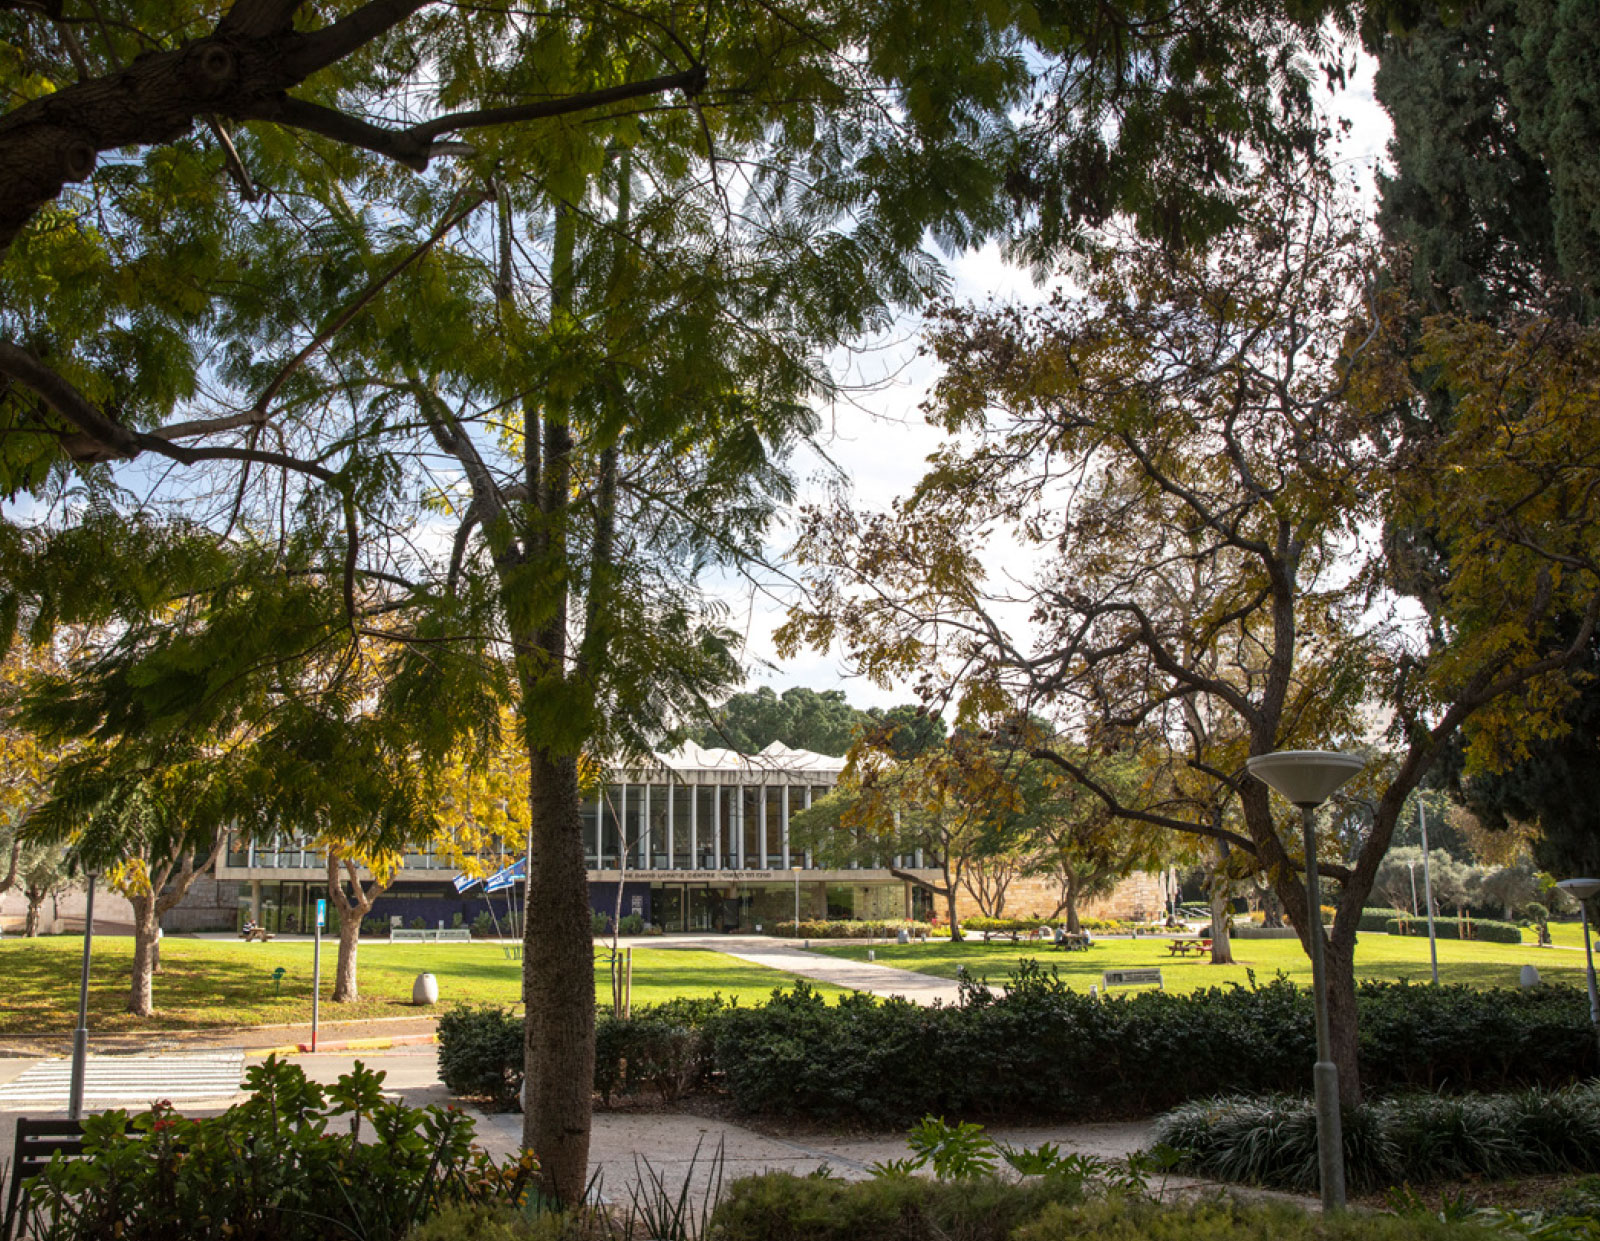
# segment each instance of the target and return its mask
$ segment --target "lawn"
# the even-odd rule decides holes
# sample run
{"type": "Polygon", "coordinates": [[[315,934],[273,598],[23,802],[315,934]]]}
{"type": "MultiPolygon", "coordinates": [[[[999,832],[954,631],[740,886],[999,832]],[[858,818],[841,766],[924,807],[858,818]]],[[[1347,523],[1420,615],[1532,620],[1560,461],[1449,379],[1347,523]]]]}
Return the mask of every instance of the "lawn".
{"type": "MultiPolygon", "coordinates": [[[[132,957],[131,937],[97,937],[90,988],[90,1029],[97,1032],[250,1026],[310,1022],[313,945],[309,942],[244,943],[171,937],[162,942],[162,971],[153,982],[157,1015],[144,1021],[124,1012],[132,957]],[[274,995],[273,970],[285,968],[280,995],[274,995]]],[[[438,978],[441,1002],[520,1004],[520,963],[506,959],[500,944],[393,944],[383,941],[362,944],[359,957],[360,1001],[335,1006],[329,1000],[337,944],[324,944],[322,967],[323,1021],[418,1015],[409,1002],[416,974],[430,971],[438,978]]],[[[68,1031],[75,1025],[82,938],[75,936],[0,940],[0,1035],[68,1031]]],[[[680,996],[738,996],[749,1004],[794,981],[793,976],[710,951],[636,948],[633,953],[633,999],[636,1006],[680,996]]],[[[597,953],[596,995],[609,997],[609,976],[597,953]]],[[[837,988],[821,986],[828,995],[840,994],[837,988]]]]}
{"type": "MultiPolygon", "coordinates": [[[[1304,984],[1310,984],[1310,964],[1297,939],[1234,940],[1235,965],[1213,966],[1193,958],[1173,958],[1163,938],[1099,939],[1088,951],[1066,952],[1042,945],[1030,946],[999,943],[931,941],[926,944],[875,946],[876,962],[954,980],[961,965],[970,975],[1001,983],[1024,957],[1055,968],[1073,989],[1085,990],[1100,983],[1103,970],[1160,965],[1166,989],[1181,992],[1232,982],[1246,984],[1251,970],[1261,983],[1281,972],[1304,984]]],[[[1441,982],[1486,987],[1517,987],[1522,964],[1536,964],[1544,981],[1583,985],[1583,953],[1557,948],[1440,940],[1438,944],[1441,982]]],[[[1356,955],[1357,977],[1390,980],[1426,981],[1430,975],[1427,937],[1402,937],[1365,933],[1359,936],[1356,955]]],[[[869,948],[855,945],[814,946],[814,950],[856,960],[865,960],[869,948]]]]}

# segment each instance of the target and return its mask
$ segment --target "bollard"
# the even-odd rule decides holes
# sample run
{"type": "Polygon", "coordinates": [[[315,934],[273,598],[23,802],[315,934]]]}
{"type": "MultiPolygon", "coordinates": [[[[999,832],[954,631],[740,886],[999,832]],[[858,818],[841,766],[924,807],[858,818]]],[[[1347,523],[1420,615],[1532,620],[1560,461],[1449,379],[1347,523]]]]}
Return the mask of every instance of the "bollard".
{"type": "Polygon", "coordinates": [[[875,960],[875,950],[869,947],[867,955],[867,959],[870,963],[875,960]]]}
{"type": "Polygon", "coordinates": [[[428,1006],[436,1003],[439,995],[437,980],[433,974],[424,972],[418,975],[414,983],[413,994],[413,1004],[419,1006],[428,1006]]]}
{"type": "Polygon", "coordinates": [[[1541,977],[1537,967],[1531,964],[1521,966],[1519,981],[1521,990],[1527,991],[1540,985],[1541,977]]]}

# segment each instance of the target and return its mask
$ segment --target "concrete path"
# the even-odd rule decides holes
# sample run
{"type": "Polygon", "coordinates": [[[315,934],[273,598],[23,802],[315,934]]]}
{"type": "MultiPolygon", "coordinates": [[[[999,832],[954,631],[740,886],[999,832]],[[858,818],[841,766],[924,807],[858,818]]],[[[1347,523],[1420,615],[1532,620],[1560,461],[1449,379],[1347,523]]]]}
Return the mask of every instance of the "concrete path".
{"type": "Polygon", "coordinates": [[[897,996],[923,1006],[941,1003],[954,1006],[959,1000],[959,984],[945,979],[879,964],[850,960],[804,950],[787,941],[754,937],[714,937],[697,942],[694,946],[712,949],[745,961],[853,990],[867,992],[880,997],[897,996]]]}

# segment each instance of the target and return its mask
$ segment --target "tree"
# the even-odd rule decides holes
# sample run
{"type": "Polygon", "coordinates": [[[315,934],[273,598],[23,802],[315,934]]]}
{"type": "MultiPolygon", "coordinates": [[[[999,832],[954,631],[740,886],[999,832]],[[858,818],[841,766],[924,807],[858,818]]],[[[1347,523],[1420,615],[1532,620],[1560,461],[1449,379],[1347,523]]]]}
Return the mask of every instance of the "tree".
{"type": "MultiPolygon", "coordinates": [[[[782,460],[829,389],[815,360],[938,286],[922,238],[958,245],[1001,231],[1013,209],[1038,223],[1042,246],[1070,245],[1083,224],[1125,207],[1164,237],[1182,236],[1223,215],[1247,145],[1299,140],[1310,108],[1294,30],[1263,27],[1259,0],[1171,13],[1163,2],[1041,25],[1033,10],[761,4],[691,13],[671,4],[572,10],[380,0],[321,10],[297,0],[100,1],[94,23],[77,23],[51,3],[0,10],[8,110],[0,119],[0,493],[29,489],[45,502],[0,529],[7,588],[0,640],[21,621],[39,638],[61,621],[132,625],[68,721],[80,736],[142,738],[100,774],[135,790],[177,767],[229,802],[211,768],[243,744],[259,798],[272,802],[270,756],[289,761],[290,805],[314,818],[342,804],[309,744],[355,714],[339,698],[372,641],[399,649],[374,710],[380,755],[434,766],[457,738],[492,747],[498,705],[515,701],[530,761],[530,896],[528,1130],[550,1196],[573,1200],[586,1180],[593,998],[574,769],[584,751],[626,755],[727,692],[735,645],[697,576],[750,556],[784,483],[782,460]]],[[[425,829],[407,777],[358,831],[375,847],[425,829]]]]}
{"type": "MultiPolygon", "coordinates": [[[[1600,305],[1600,234],[1591,209],[1595,171],[1595,77],[1586,53],[1600,37],[1600,21],[1590,5],[1479,0],[1445,19],[1424,9],[1400,28],[1378,31],[1368,41],[1380,59],[1374,90],[1394,120],[1393,176],[1383,177],[1379,222],[1385,236],[1405,258],[1395,268],[1417,302],[1416,338],[1426,315],[1459,315],[1491,324],[1522,314],[1591,324],[1600,305]]],[[[1600,825],[1582,791],[1600,731],[1600,645],[1592,644],[1572,671],[1573,689],[1554,734],[1528,740],[1524,757],[1468,766],[1459,746],[1448,759],[1443,781],[1489,826],[1506,831],[1514,821],[1539,822],[1547,828],[1538,853],[1543,864],[1579,874],[1600,859],[1600,825]]],[[[1391,536],[1406,569],[1420,578],[1419,596],[1436,612],[1451,569],[1444,549],[1426,529],[1406,529],[1391,536]]],[[[1408,430],[1423,453],[1456,419],[1450,391],[1424,372],[1424,418],[1408,430]]],[[[1570,632],[1582,625],[1581,611],[1565,619],[1570,632]]]]}
{"type": "Polygon", "coordinates": [[[725,746],[746,754],[755,754],[775,740],[789,747],[842,757],[854,741],[862,725],[863,713],[850,706],[841,690],[816,691],[796,686],[779,695],[765,685],[753,691],[732,695],[714,714],[710,723],[694,732],[694,739],[703,746],[725,746]]]}
{"type": "Polygon", "coordinates": [[[40,912],[45,900],[68,890],[74,885],[76,876],[72,873],[69,853],[58,846],[34,844],[22,848],[18,872],[20,885],[27,902],[24,934],[34,938],[39,932],[40,912]]]}
{"type": "MultiPolygon", "coordinates": [[[[1121,233],[1083,277],[1086,296],[1034,310],[945,307],[933,329],[933,349],[946,368],[930,412],[952,435],[913,494],[882,517],[835,509],[808,513],[800,553],[813,581],[815,608],[793,614],[779,649],[839,638],[867,675],[883,679],[916,671],[933,694],[956,699],[962,725],[1028,711],[1164,749],[1163,766],[1186,770],[1210,797],[1170,785],[1131,805],[1068,754],[1040,748],[1027,751],[1080,780],[1120,816],[1229,846],[1268,878],[1305,946],[1325,934],[1330,1018],[1343,1098],[1359,1099],[1353,951],[1360,912],[1408,797],[1456,730],[1517,689],[1549,691],[1590,637],[1600,579],[1585,568],[1555,591],[1535,574],[1497,577],[1504,593],[1463,592],[1455,625],[1428,650],[1373,608],[1370,590],[1390,585],[1359,535],[1400,500],[1405,469],[1380,421],[1409,377],[1388,364],[1381,327],[1356,300],[1373,287],[1371,248],[1317,180],[1269,171],[1243,208],[1246,220],[1203,254],[1180,254],[1121,233]],[[1307,904],[1297,818],[1245,773],[1245,758],[1285,748],[1345,746],[1367,735],[1373,703],[1390,712],[1386,744],[1352,794],[1371,806],[1354,838],[1322,832],[1322,870],[1339,889],[1330,929],[1307,904]],[[1041,558],[1025,582],[990,583],[977,553],[999,530],[1041,558]],[[1578,599],[1589,624],[1570,642],[1549,631],[1549,616],[1578,599]],[[1199,565],[1193,591],[1176,592],[1169,579],[1199,565]],[[1193,731],[1191,703],[1222,727],[1193,731]],[[1232,819],[1199,810],[1228,806],[1232,819]]],[[[1472,493],[1452,477],[1448,526],[1487,576],[1518,558],[1471,510],[1472,493]]]]}

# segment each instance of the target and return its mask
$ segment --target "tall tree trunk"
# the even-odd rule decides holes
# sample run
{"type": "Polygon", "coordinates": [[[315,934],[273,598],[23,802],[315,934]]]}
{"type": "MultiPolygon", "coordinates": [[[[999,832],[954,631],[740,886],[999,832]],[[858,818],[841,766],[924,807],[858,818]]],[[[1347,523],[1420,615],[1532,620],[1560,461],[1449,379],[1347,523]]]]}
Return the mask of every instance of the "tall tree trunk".
{"type": "Polygon", "coordinates": [[[153,893],[149,895],[137,895],[129,898],[134,917],[134,951],[128,1009],[132,1014],[144,1017],[153,1016],[153,976],[157,966],[157,934],[159,920],[156,910],[156,899],[153,893]]]}
{"type": "Polygon", "coordinates": [[[27,901],[24,932],[26,938],[37,938],[39,931],[39,915],[42,904],[48,893],[38,889],[25,889],[25,894],[27,901]]]}
{"type": "Polygon", "coordinates": [[[1225,841],[1219,846],[1220,858],[1218,866],[1214,874],[1211,892],[1212,944],[1210,962],[1214,965],[1234,964],[1228,927],[1228,918],[1231,906],[1229,885],[1226,874],[1228,846],[1225,841]]]}
{"type": "Polygon", "coordinates": [[[1066,917],[1066,932],[1076,935],[1081,934],[1081,924],[1077,904],[1077,894],[1078,886],[1076,874],[1070,865],[1064,868],[1064,910],[1066,917]]]}
{"type": "Polygon", "coordinates": [[[1346,1107],[1354,1107],[1362,1102],[1358,1054],[1358,1019],[1353,958],[1353,936],[1349,945],[1341,944],[1342,936],[1329,936],[1325,957],[1326,982],[1333,1061],[1338,1069],[1340,1101],[1346,1107]]]}
{"type": "Polygon", "coordinates": [[[542,1189],[558,1201],[572,1206],[580,1202],[587,1183],[594,1063],[594,964],[576,758],[551,754],[529,744],[531,858],[526,899],[524,964],[526,1103],[522,1143],[539,1158],[542,1189]]]}
{"type": "Polygon", "coordinates": [[[337,1003],[355,1002],[359,997],[358,980],[358,956],[361,922],[371,910],[377,897],[387,890],[393,880],[382,882],[374,878],[363,884],[355,861],[341,854],[337,846],[329,845],[326,852],[328,898],[339,914],[339,946],[331,1001],[337,1003]],[[349,889],[347,893],[344,879],[348,879],[349,889]]]}
{"type": "Polygon", "coordinates": [[[359,918],[346,918],[341,915],[339,931],[339,942],[333,992],[331,998],[332,1002],[343,1003],[354,1002],[359,998],[358,981],[358,956],[361,927],[359,918]]]}

